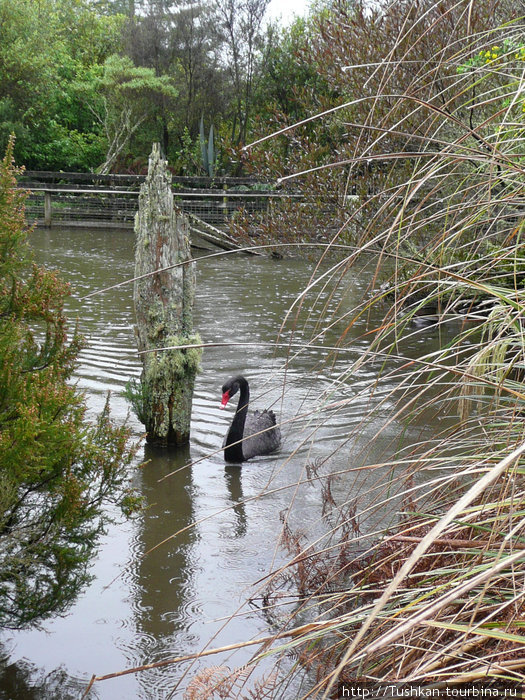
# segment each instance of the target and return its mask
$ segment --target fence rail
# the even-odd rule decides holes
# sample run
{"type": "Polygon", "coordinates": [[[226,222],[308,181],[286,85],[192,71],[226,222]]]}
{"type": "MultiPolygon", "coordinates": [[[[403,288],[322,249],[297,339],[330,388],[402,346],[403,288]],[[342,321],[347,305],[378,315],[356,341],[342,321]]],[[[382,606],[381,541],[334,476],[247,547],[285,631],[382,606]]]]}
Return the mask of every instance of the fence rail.
{"type": "MultiPolygon", "coordinates": [[[[145,181],[146,175],[126,174],[111,174],[103,175],[95,173],[86,173],[55,171],[32,171],[26,170],[19,178],[20,183],[47,183],[51,184],[66,183],[78,183],[100,187],[106,186],[111,187],[139,188],[140,184],[145,181]]],[[[272,189],[272,183],[263,181],[252,177],[216,177],[212,178],[204,176],[172,176],[172,184],[176,187],[185,187],[193,189],[199,187],[206,189],[222,189],[223,187],[250,186],[261,184],[265,184],[272,189]]]]}
{"type": "MultiPolygon", "coordinates": [[[[31,191],[26,204],[28,218],[36,220],[38,225],[53,226],[112,228],[132,228],[137,207],[137,199],[141,185],[146,176],[136,175],[99,175],[91,173],[75,173],[27,171],[19,179],[19,186],[31,191]]],[[[300,197],[299,193],[273,190],[269,183],[262,183],[251,178],[190,178],[173,176],[172,181],[175,200],[182,209],[205,222],[217,227],[225,227],[230,219],[240,208],[249,213],[264,211],[273,199],[300,197]]]]}

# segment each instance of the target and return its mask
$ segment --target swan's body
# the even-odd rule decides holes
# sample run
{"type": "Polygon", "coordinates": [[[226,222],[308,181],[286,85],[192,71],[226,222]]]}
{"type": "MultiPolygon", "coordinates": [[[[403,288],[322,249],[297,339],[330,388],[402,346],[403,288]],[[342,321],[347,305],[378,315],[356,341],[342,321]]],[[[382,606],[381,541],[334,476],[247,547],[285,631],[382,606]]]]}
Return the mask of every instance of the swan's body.
{"type": "Polygon", "coordinates": [[[227,462],[240,462],[245,461],[255,456],[269,454],[275,451],[280,447],[281,439],[280,431],[276,424],[275,414],[270,410],[248,412],[249,400],[249,386],[247,380],[240,375],[231,379],[222,386],[222,403],[220,407],[224,408],[231,397],[240,390],[240,397],[236,412],[223,444],[224,452],[224,457],[227,462]]]}

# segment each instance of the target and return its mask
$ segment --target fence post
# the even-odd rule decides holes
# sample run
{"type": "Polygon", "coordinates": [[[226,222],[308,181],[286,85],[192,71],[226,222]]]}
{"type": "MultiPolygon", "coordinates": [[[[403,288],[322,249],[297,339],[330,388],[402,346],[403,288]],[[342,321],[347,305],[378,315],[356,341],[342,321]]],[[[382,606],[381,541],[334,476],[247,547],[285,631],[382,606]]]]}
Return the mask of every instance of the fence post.
{"type": "Polygon", "coordinates": [[[225,194],[223,197],[223,204],[222,202],[224,221],[227,222],[228,220],[228,202],[229,200],[227,194],[228,186],[224,181],[223,183],[223,191],[225,194]]]}
{"type": "Polygon", "coordinates": [[[52,212],[51,195],[51,191],[44,191],[44,227],[51,227],[52,223],[52,212]]]}

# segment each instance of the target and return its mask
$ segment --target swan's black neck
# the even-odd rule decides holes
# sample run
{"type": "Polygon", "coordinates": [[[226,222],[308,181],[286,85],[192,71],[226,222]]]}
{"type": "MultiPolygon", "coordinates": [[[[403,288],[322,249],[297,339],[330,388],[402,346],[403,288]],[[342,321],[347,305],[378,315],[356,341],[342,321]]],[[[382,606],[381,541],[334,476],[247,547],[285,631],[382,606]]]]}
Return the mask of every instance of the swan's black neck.
{"type": "Polygon", "coordinates": [[[244,460],[241,441],[244,435],[244,430],[248,409],[250,395],[248,381],[243,377],[239,377],[237,380],[239,387],[240,396],[236,412],[229,430],[224,451],[225,460],[229,462],[240,462],[244,460]]]}

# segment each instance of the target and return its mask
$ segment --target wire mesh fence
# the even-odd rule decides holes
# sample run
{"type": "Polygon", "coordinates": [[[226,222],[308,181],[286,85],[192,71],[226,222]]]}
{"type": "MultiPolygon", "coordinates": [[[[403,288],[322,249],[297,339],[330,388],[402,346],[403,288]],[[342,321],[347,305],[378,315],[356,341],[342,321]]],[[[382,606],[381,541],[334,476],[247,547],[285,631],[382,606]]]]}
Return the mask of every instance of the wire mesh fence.
{"type": "MultiPolygon", "coordinates": [[[[30,191],[26,206],[28,218],[40,225],[133,228],[135,214],[138,208],[138,195],[144,176],[115,175],[103,176],[85,173],[26,172],[18,184],[30,191]]],[[[176,204],[205,222],[218,227],[226,226],[235,213],[241,210],[249,214],[265,211],[272,200],[284,197],[296,197],[301,195],[269,189],[268,185],[243,178],[224,178],[212,181],[208,178],[174,178],[173,189],[176,204]]]]}

